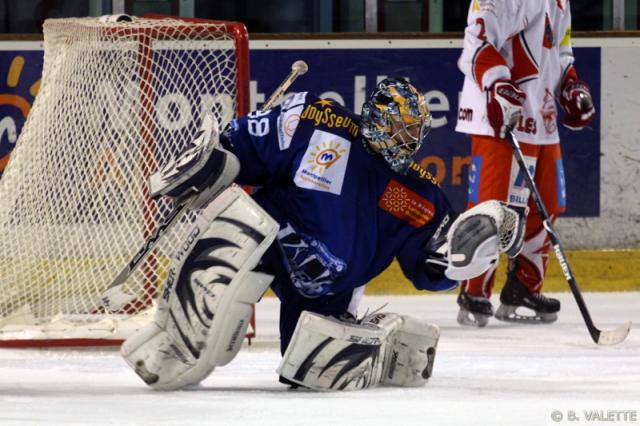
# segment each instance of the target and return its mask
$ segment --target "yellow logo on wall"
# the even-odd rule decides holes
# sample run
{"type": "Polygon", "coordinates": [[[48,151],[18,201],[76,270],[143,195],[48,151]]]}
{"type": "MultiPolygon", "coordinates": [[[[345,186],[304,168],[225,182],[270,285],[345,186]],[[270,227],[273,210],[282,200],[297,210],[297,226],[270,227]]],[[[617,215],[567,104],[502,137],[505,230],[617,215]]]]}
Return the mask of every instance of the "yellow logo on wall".
{"type": "MultiPolygon", "coordinates": [[[[28,79],[23,78],[23,72],[25,68],[25,57],[21,55],[15,55],[10,61],[9,67],[0,70],[0,75],[6,75],[5,84],[0,86],[0,177],[8,163],[11,152],[15,146],[20,131],[26,120],[31,108],[31,102],[20,94],[29,95],[33,99],[39,91],[40,85],[40,69],[36,81],[29,85],[28,79]]],[[[0,66],[4,61],[0,60],[0,66]]]]}

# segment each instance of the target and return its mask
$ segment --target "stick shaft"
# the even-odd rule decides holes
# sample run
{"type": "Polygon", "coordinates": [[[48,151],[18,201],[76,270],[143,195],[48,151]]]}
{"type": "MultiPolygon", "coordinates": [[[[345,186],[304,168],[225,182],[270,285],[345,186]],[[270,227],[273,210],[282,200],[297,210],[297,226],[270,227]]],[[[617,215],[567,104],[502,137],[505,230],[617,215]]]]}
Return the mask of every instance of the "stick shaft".
{"type": "Polygon", "coordinates": [[[543,220],[543,225],[548,234],[557,259],[560,264],[563,274],[569,285],[572,293],[576,301],[588,330],[594,342],[598,343],[601,332],[594,324],[582,295],[563,250],[559,239],[551,223],[551,220],[535,183],[526,165],[519,143],[512,132],[508,132],[507,138],[512,148],[514,156],[519,166],[521,172],[530,191],[535,204],[543,220]]]}
{"type": "Polygon", "coordinates": [[[287,76],[274,91],[265,103],[261,106],[261,110],[267,110],[273,108],[277,101],[282,95],[291,85],[297,78],[300,74],[297,68],[292,70],[287,76]]]}

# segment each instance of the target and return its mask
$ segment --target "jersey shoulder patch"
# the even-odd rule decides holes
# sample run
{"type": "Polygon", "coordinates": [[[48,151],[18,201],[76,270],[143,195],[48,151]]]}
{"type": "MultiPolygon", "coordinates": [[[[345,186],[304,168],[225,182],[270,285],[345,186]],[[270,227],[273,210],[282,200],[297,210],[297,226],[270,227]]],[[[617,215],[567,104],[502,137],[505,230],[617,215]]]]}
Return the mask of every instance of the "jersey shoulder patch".
{"type": "Polygon", "coordinates": [[[300,121],[300,116],[303,110],[306,100],[307,92],[301,92],[293,95],[286,99],[282,105],[280,114],[277,121],[279,149],[282,151],[287,149],[290,147],[292,139],[300,121]]]}
{"type": "Polygon", "coordinates": [[[297,187],[340,195],[341,193],[351,148],[351,141],[329,132],[315,129],[311,137],[307,148],[294,175],[294,182],[297,187]]]}
{"type": "Polygon", "coordinates": [[[413,227],[418,228],[427,224],[434,218],[436,211],[434,204],[428,199],[410,189],[395,179],[391,179],[380,198],[378,204],[379,208],[386,211],[398,219],[408,223],[413,227]]]}

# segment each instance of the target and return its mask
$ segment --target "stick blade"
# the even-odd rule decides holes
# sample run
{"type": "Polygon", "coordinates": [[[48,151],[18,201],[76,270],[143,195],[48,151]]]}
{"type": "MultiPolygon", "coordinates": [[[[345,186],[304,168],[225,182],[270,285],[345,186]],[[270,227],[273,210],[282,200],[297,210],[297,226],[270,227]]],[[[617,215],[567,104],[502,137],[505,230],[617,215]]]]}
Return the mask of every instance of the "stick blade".
{"type": "Polygon", "coordinates": [[[625,340],[628,335],[630,331],[631,325],[631,321],[628,322],[612,330],[605,330],[601,331],[596,342],[597,344],[602,345],[614,345],[620,343],[625,340]]]}

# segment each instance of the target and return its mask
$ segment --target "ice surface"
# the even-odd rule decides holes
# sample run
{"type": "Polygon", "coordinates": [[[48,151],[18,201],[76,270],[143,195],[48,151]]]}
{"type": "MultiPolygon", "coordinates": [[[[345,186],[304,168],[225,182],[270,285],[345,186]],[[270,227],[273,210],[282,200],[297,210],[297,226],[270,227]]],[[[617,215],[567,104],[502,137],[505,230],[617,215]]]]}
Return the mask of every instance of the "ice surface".
{"type": "MultiPolygon", "coordinates": [[[[571,295],[559,294],[563,306],[558,322],[552,325],[514,325],[493,321],[484,329],[461,328],[455,321],[457,310],[454,295],[393,297],[387,296],[365,297],[360,312],[389,303],[384,309],[427,319],[441,325],[442,335],[431,382],[424,388],[378,388],[365,391],[316,393],[302,390],[290,390],[277,382],[275,371],[279,361],[277,346],[277,300],[267,298],[257,306],[258,337],[250,348],[245,347],[231,364],[217,369],[198,389],[175,392],[156,392],[148,389],[126,365],[115,350],[24,350],[0,349],[0,425],[350,425],[437,425],[528,425],[587,424],[589,412],[620,419],[606,424],[640,424],[640,334],[634,327],[626,341],[617,346],[601,347],[591,341],[571,295]],[[563,416],[562,423],[554,422],[550,416],[557,409],[563,416]],[[636,423],[622,421],[625,412],[628,420],[635,414],[636,423]],[[580,421],[569,422],[570,410],[580,421]]],[[[626,293],[589,293],[584,295],[596,325],[601,328],[612,328],[628,320],[640,325],[640,292],[626,293]]]]}

